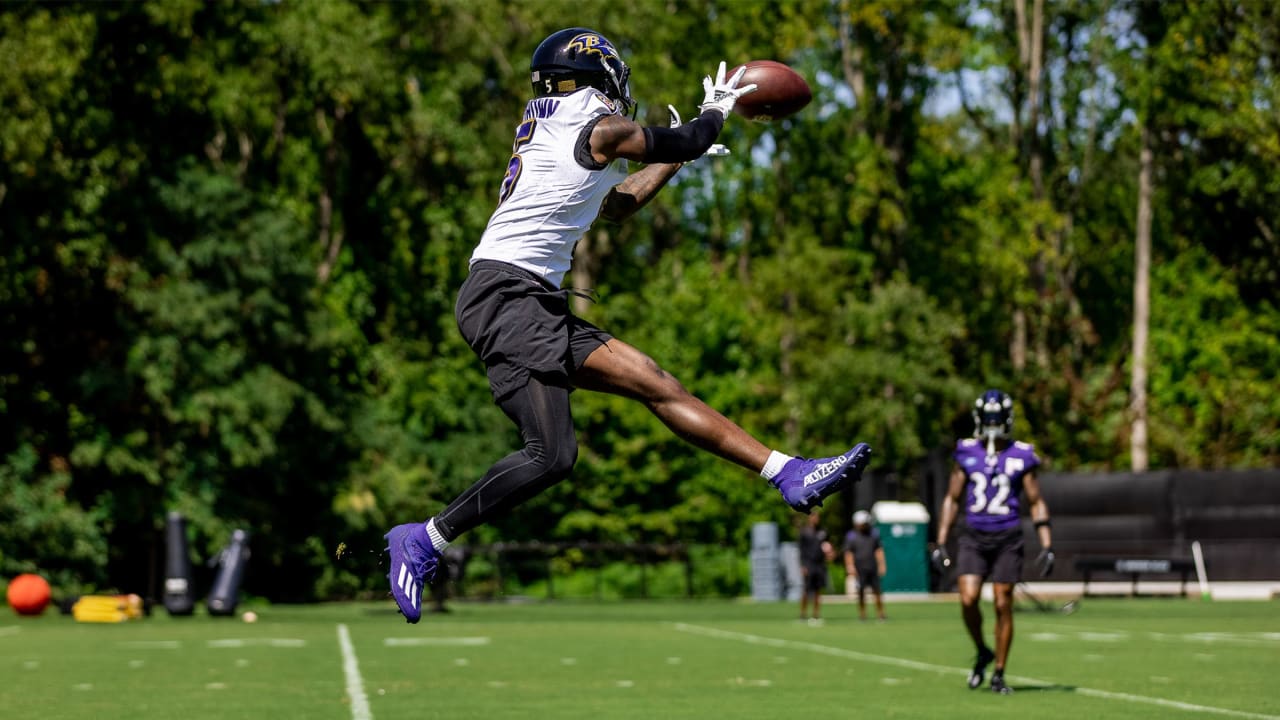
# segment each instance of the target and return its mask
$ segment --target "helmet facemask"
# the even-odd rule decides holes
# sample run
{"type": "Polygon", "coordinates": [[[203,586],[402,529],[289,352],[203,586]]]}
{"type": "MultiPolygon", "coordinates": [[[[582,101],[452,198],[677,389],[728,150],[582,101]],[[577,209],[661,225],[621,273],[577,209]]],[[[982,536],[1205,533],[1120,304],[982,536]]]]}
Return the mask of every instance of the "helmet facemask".
{"type": "Polygon", "coordinates": [[[987,455],[995,455],[995,440],[1012,438],[1013,422],[1013,403],[1010,396],[998,390],[989,390],[975,401],[973,416],[975,426],[974,437],[987,439],[987,455]]]}
{"type": "Polygon", "coordinates": [[[619,103],[623,114],[629,114],[634,117],[636,108],[636,104],[629,91],[629,82],[630,68],[620,58],[615,61],[622,68],[619,73],[606,58],[602,57],[600,61],[613,89],[605,91],[606,96],[610,97],[619,103]]]}

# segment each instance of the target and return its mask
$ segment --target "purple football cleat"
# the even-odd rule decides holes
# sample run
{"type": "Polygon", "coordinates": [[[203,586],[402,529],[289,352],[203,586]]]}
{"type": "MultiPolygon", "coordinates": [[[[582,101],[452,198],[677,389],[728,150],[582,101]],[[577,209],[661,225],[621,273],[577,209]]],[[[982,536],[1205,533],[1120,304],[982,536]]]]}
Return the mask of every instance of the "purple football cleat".
{"type": "Polygon", "coordinates": [[[434,578],[441,556],[432,546],[423,523],[410,523],[393,527],[384,537],[388,541],[390,557],[390,571],[388,575],[392,594],[401,612],[409,623],[417,623],[421,616],[421,601],[425,585],[434,578]]]}
{"type": "Polygon", "coordinates": [[[779,490],[787,503],[798,512],[807,513],[820,506],[825,498],[860,479],[872,453],[870,446],[865,443],[859,443],[841,456],[815,459],[794,458],[786,463],[778,474],[771,480],[771,484],[779,490]]]}

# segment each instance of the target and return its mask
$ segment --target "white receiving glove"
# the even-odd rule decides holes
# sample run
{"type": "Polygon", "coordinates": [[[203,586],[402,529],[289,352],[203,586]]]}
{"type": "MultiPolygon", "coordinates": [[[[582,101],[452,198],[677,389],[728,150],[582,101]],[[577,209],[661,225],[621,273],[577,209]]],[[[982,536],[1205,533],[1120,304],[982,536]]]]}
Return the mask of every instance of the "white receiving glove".
{"type": "Polygon", "coordinates": [[[746,70],[745,66],[740,68],[730,79],[725,80],[726,67],[725,62],[721,60],[714,82],[710,76],[704,77],[703,84],[705,93],[704,100],[700,107],[701,112],[710,109],[721,111],[723,117],[727,118],[738,98],[757,90],[757,84],[751,84],[738,88],[738,84],[746,70]]]}
{"type": "MultiPolygon", "coordinates": [[[[722,144],[717,143],[710,146],[704,154],[704,156],[722,156],[731,154],[730,150],[722,144]]],[[[672,130],[682,125],[682,120],[680,114],[672,105],[668,105],[670,119],[669,126],[672,130]]]]}

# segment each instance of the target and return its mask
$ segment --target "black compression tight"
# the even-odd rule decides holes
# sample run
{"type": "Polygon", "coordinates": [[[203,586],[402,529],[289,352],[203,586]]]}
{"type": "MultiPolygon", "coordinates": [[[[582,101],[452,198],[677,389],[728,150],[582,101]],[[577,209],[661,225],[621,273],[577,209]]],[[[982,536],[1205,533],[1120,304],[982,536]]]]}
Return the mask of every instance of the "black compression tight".
{"type": "Polygon", "coordinates": [[[525,444],[524,448],[501,459],[477,482],[455,499],[445,510],[435,517],[435,525],[446,541],[451,541],[467,531],[520,504],[567,477],[577,459],[578,448],[570,411],[569,389],[548,385],[532,376],[527,385],[498,404],[517,425],[525,444]]]}

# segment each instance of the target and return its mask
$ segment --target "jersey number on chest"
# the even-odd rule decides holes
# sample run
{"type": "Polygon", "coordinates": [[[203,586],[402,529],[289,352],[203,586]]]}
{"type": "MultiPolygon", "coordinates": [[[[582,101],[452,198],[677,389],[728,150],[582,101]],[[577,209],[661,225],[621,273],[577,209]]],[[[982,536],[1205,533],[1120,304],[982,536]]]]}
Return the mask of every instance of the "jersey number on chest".
{"type": "Polygon", "coordinates": [[[977,513],[985,512],[992,515],[1007,515],[1010,510],[1006,503],[1010,490],[1010,479],[1003,473],[996,475],[990,482],[995,488],[995,495],[989,498],[987,494],[988,486],[988,478],[983,472],[972,472],[969,477],[974,486],[973,491],[974,502],[969,508],[970,512],[977,513]]]}
{"type": "Polygon", "coordinates": [[[975,471],[969,475],[969,480],[974,484],[973,491],[974,502],[969,508],[970,512],[977,513],[985,512],[991,515],[1007,515],[1011,511],[1007,503],[1011,490],[1012,484],[1008,473],[1014,473],[1024,468],[1024,463],[1018,458],[1008,458],[1005,463],[1005,472],[998,473],[990,480],[990,484],[995,487],[994,495],[988,498],[988,477],[986,473],[975,471]]]}

